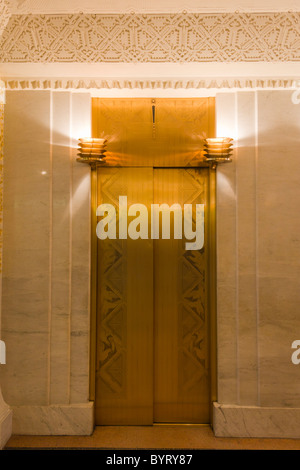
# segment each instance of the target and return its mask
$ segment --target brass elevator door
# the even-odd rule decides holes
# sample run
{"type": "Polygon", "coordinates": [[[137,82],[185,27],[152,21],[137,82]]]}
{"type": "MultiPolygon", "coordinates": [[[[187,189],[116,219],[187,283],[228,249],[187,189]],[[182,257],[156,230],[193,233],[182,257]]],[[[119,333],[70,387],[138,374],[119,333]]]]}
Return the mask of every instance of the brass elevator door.
{"type": "MultiPolygon", "coordinates": [[[[177,423],[208,423],[210,406],[209,373],[209,342],[207,300],[207,236],[201,250],[186,250],[186,238],[174,239],[174,223],[171,210],[170,225],[171,229],[169,239],[162,239],[160,231],[159,239],[151,239],[151,204],[179,204],[182,208],[182,218],[184,204],[206,204],[208,196],[208,168],[202,168],[156,168],[100,168],[98,172],[98,204],[110,204],[116,208],[116,220],[117,232],[116,239],[98,240],[98,301],[97,324],[96,424],[124,425],[128,424],[177,423]],[[120,213],[119,196],[127,196],[128,209],[134,203],[144,204],[148,211],[148,239],[121,239],[118,227],[120,213]]],[[[193,212],[193,228],[195,231],[195,216],[193,212]]],[[[135,218],[128,216],[128,224],[135,218]]]]}
{"type": "MultiPolygon", "coordinates": [[[[207,294],[206,277],[206,246],[199,250],[186,249],[186,238],[174,239],[172,232],[170,239],[153,240],[154,276],[154,401],[153,422],[198,423],[209,423],[210,394],[209,385],[209,339],[206,298],[207,294]]],[[[207,169],[154,169],[154,203],[160,204],[167,203],[170,207],[178,202],[183,209],[185,204],[204,204],[207,200],[207,169]]],[[[195,230],[195,214],[193,214],[193,229],[195,230]]]]}
{"type": "MultiPolygon", "coordinates": [[[[107,150],[105,162],[97,169],[97,205],[109,204],[116,209],[116,237],[97,241],[97,295],[95,347],[95,404],[97,425],[147,425],[155,423],[209,423],[211,394],[210,390],[211,350],[208,280],[212,273],[207,269],[211,236],[209,230],[211,169],[198,166],[203,152],[203,138],[215,136],[215,99],[209,98],[150,98],[92,99],[92,136],[107,138],[107,150]],[[151,239],[151,204],[180,204],[183,215],[184,204],[205,204],[205,230],[204,247],[198,250],[185,249],[186,238],[175,239],[171,230],[170,239],[151,239]],[[119,207],[119,196],[127,196],[127,208],[139,203],[147,208],[148,239],[134,239],[124,236],[124,224],[119,228],[119,217],[125,207],[119,207]]],[[[128,216],[127,226],[136,218],[128,216]]],[[[175,216],[171,213],[171,227],[175,216]]]]}
{"type": "MultiPolygon", "coordinates": [[[[97,292],[98,296],[97,321],[96,388],[96,424],[152,424],[153,419],[153,240],[118,238],[121,231],[117,230],[117,239],[98,240],[98,261],[97,292]]],[[[127,196],[128,207],[136,203],[143,204],[148,208],[153,196],[153,170],[146,168],[100,168],[98,172],[98,204],[110,204],[117,209],[117,228],[119,224],[119,196],[127,196]]]]}

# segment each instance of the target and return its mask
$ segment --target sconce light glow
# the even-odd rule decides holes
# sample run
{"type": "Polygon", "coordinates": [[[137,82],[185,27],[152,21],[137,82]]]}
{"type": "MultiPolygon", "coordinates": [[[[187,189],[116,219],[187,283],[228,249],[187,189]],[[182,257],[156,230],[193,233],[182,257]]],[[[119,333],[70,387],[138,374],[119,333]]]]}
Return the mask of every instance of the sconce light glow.
{"type": "Polygon", "coordinates": [[[225,201],[223,200],[228,201],[228,199],[235,200],[236,196],[235,191],[233,187],[232,182],[227,176],[222,173],[220,170],[217,174],[217,187],[218,197],[219,199],[225,201]]]}
{"type": "MultiPolygon", "coordinates": [[[[84,205],[88,204],[89,199],[90,177],[89,171],[84,173],[84,174],[78,183],[76,187],[74,187],[74,190],[72,198],[72,211],[73,215],[77,214],[84,205]]],[[[66,211],[66,216],[68,215],[66,211]]]]}
{"type": "Polygon", "coordinates": [[[4,105],[6,101],[5,98],[5,85],[4,81],[0,80],[0,105],[4,105]]]}
{"type": "Polygon", "coordinates": [[[80,138],[78,146],[78,156],[77,161],[88,163],[92,163],[101,162],[105,159],[106,145],[106,139],[94,138],[80,138]]]}

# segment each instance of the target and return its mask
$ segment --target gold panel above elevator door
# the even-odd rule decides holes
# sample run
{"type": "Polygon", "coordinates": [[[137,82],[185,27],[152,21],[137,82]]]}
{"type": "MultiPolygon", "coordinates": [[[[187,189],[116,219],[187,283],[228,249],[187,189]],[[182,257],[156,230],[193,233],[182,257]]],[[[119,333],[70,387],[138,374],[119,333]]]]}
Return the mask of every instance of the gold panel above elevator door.
{"type": "Polygon", "coordinates": [[[92,98],[92,133],[93,137],[107,138],[107,150],[106,166],[143,166],[172,167],[199,166],[199,159],[202,154],[203,139],[207,137],[213,137],[215,132],[215,98],[179,98],[175,99],[163,98],[112,99],[92,98]]]}

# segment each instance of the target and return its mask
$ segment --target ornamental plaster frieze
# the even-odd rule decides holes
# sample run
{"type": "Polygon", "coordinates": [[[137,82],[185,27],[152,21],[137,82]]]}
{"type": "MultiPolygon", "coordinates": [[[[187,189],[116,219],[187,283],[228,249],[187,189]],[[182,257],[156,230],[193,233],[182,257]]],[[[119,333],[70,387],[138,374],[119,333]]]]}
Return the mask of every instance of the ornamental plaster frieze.
{"type": "Polygon", "coordinates": [[[5,63],[128,63],[167,63],[216,62],[296,62],[300,60],[300,12],[232,13],[194,13],[184,12],[176,14],[166,13],[160,14],[37,14],[11,15],[2,36],[0,47],[0,62],[5,63]]]}

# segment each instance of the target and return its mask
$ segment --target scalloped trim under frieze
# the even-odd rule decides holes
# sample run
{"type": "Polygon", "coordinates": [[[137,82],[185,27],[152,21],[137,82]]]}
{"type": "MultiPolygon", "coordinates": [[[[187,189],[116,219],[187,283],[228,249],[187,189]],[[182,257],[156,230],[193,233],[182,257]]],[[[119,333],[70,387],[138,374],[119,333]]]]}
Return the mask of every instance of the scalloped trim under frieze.
{"type": "Polygon", "coordinates": [[[233,78],[208,78],[199,80],[195,79],[162,79],[156,80],[138,79],[134,78],[130,79],[118,79],[114,78],[100,79],[81,79],[65,78],[37,79],[31,78],[21,79],[9,78],[3,81],[7,90],[90,90],[113,89],[130,89],[134,90],[153,89],[214,89],[218,90],[227,89],[299,89],[300,83],[299,78],[276,78],[272,79],[260,78],[243,78],[239,79],[233,78]]]}

